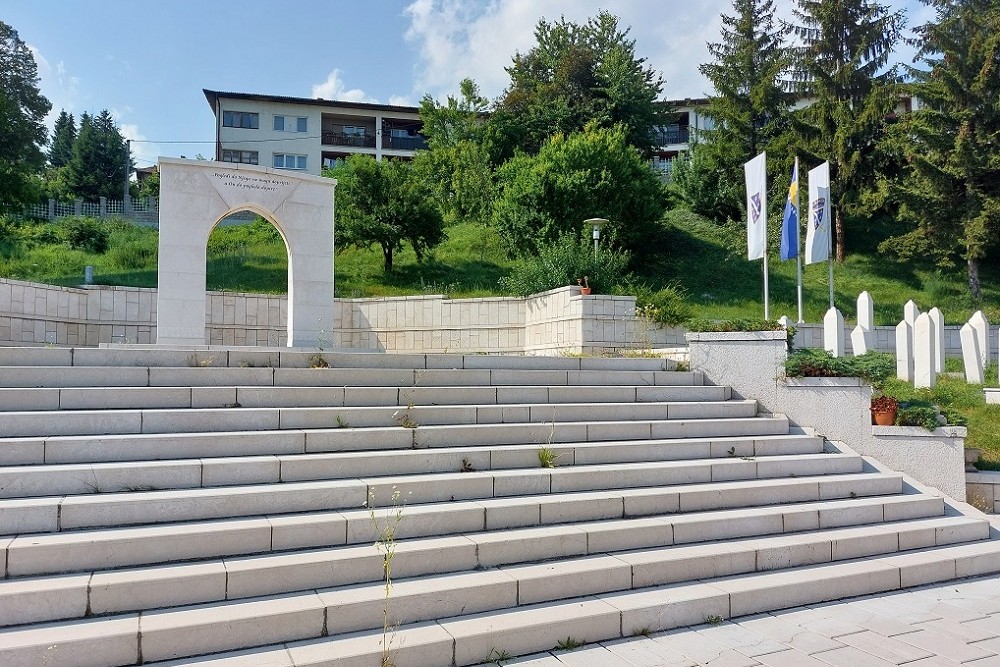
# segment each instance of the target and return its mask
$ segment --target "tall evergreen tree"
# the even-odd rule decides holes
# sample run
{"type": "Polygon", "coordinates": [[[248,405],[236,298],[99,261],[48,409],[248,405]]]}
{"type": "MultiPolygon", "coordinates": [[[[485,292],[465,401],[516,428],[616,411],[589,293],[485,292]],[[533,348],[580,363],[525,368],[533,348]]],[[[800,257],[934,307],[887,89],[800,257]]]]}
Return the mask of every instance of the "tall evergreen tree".
{"type": "Polygon", "coordinates": [[[831,197],[834,208],[836,260],[842,261],[845,254],[845,214],[856,212],[866,187],[874,181],[878,158],[875,147],[884,135],[887,118],[894,112],[900,98],[896,68],[888,66],[890,56],[899,40],[905,23],[903,11],[890,12],[886,7],[870,0],[798,0],[793,13],[798,23],[792,28],[801,41],[789,86],[793,92],[812,101],[801,113],[796,127],[804,148],[818,161],[830,161],[831,197]]]}
{"type": "Polygon", "coordinates": [[[37,65],[31,52],[13,28],[0,20],[0,206],[20,206],[33,198],[32,175],[38,172],[44,164],[42,149],[48,136],[43,119],[52,106],[40,92],[37,65]]]}
{"type": "Polygon", "coordinates": [[[130,167],[126,167],[125,142],[110,112],[105,109],[97,116],[91,116],[85,113],[81,116],[79,132],[73,147],[73,156],[69,164],[68,180],[76,196],[91,200],[95,200],[102,196],[110,198],[120,198],[123,192],[126,178],[130,167]]]}
{"type": "Polygon", "coordinates": [[[981,296],[979,265],[992,245],[995,249],[1000,225],[1000,22],[1000,7],[995,0],[922,0],[935,11],[934,20],[916,29],[919,58],[928,69],[908,68],[914,80],[912,91],[922,107],[905,117],[892,133],[893,144],[905,158],[906,173],[889,187],[900,203],[899,218],[916,226],[908,233],[883,243],[881,248],[904,257],[931,257],[944,266],[952,265],[957,256],[966,261],[969,292],[977,301],[981,296]]]}
{"type": "Polygon", "coordinates": [[[677,180],[681,194],[698,211],[718,217],[738,218],[741,212],[743,184],[742,165],[765,149],[770,151],[768,170],[780,180],[787,180],[787,137],[791,97],[783,88],[781,77],[792,63],[785,44],[788,28],[777,24],[773,0],[733,0],[734,16],[722,15],[721,41],[707,45],[715,61],[700,65],[699,70],[712,83],[714,90],[703,113],[713,121],[713,128],[701,133],[690,157],[694,162],[678,165],[677,180]],[[694,176],[694,189],[684,181],[694,176]]]}
{"type": "Polygon", "coordinates": [[[770,146],[771,142],[787,130],[790,101],[780,79],[791,63],[785,44],[788,28],[776,24],[773,0],[733,0],[734,16],[722,15],[722,41],[707,45],[715,62],[701,65],[699,69],[715,88],[703,113],[714,121],[714,127],[708,134],[708,140],[723,143],[734,152],[734,162],[742,164],[770,146]]]}
{"type": "Polygon", "coordinates": [[[63,109],[54,124],[52,139],[48,154],[49,165],[56,168],[66,166],[72,158],[74,144],[77,134],[77,128],[73,115],[68,113],[63,109]]]}

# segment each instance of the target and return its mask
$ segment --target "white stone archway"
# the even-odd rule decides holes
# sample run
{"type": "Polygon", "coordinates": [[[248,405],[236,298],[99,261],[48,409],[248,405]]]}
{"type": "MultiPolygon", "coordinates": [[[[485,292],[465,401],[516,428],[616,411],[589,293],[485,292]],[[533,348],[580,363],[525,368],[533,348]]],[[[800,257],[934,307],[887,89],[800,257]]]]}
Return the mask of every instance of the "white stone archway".
{"type": "Polygon", "coordinates": [[[207,241],[214,226],[230,213],[248,209],[271,221],[284,239],[288,253],[288,346],[314,347],[324,326],[329,327],[333,312],[333,289],[334,179],[247,165],[169,158],[159,158],[160,189],[157,318],[157,345],[205,345],[205,333],[207,241]]]}

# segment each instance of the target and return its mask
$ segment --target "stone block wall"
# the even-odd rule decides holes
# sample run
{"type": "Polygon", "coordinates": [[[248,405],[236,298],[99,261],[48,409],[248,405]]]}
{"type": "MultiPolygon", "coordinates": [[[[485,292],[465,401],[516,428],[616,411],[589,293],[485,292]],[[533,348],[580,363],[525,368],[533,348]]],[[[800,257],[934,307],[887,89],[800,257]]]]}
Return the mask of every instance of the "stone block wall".
{"type": "MultiPolygon", "coordinates": [[[[794,344],[797,348],[823,348],[823,324],[805,323],[792,325],[797,329],[794,344]]],[[[961,326],[948,324],[945,328],[945,357],[962,357],[960,334],[961,326]]],[[[875,349],[885,352],[895,352],[895,326],[876,326],[875,331],[875,349]]],[[[997,341],[1000,329],[997,325],[991,325],[989,338],[991,349],[991,360],[996,361],[998,357],[997,341]]],[[[853,354],[851,335],[854,325],[845,328],[845,350],[847,354],[853,354]]]]}
{"type": "Polygon", "coordinates": [[[447,299],[439,294],[389,298],[335,299],[332,326],[324,336],[334,348],[365,349],[392,352],[420,351],[430,353],[477,351],[521,354],[524,350],[525,299],[510,298],[447,299]]]}
{"type": "MultiPolygon", "coordinates": [[[[102,343],[152,344],[156,338],[156,290],[147,288],[92,286],[81,288],[60,287],[0,278],[0,344],[97,346],[102,343]]],[[[215,292],[208,292],[206,300],[206,342],[223,345],[284,345],[286,340],[287,305],[284,296],[215,292]]]]}

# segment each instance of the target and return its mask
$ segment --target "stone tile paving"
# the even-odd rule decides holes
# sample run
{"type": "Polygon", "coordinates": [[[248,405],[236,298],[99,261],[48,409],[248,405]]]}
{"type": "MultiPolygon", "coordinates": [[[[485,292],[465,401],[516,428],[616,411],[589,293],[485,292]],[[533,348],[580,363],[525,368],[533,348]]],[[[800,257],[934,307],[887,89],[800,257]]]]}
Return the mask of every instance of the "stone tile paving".
{"type": "Polygon", "coordinates": [[[519,667],[890,667],[900,665],[911,667],[1000,667],[1000,577],[994,576],[802,607],[665,632],[589,645],[570,651],[554,651],[489,664],[519,667]]]}

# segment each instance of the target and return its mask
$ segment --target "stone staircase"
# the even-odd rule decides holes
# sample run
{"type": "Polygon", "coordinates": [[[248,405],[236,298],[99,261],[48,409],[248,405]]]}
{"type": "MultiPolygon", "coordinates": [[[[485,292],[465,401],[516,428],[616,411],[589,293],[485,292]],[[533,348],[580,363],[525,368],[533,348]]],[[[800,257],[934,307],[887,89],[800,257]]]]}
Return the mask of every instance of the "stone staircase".
{"type": "Polygon", "coordinates": [[[382,665],[386,652],[398,667],[468,665],[584,641],[591,642],[1000,570],[1000,545],[985,519],[833,443],[708,383],[699,372],[663,371],[664,360],[312,353],[296,351],[0,348],[0,598],[0,663],[6,666],[174,664],[231,665],[382,665]],[[381,549],[393,549],[388,598],[381,549]],[[373,517],[395,540],[379,541],[373,517]]]}

